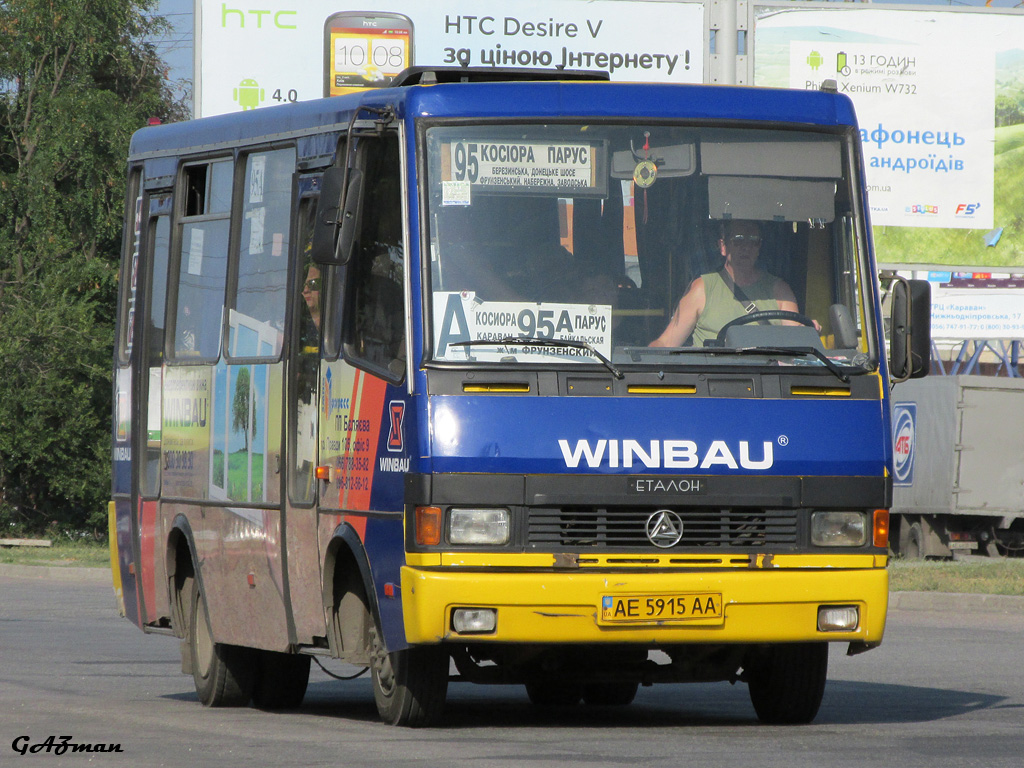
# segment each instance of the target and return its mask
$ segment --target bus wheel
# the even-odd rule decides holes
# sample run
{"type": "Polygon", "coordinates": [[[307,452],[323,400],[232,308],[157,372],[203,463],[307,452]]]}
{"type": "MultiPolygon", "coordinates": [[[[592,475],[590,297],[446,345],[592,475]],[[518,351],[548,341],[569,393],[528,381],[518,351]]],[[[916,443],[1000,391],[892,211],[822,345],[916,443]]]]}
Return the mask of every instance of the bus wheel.
{"type": "Polygon", "coordinates": [[[632,703],[636,695],[639,686],[638,682],[602,682],[600,683],[589,683],[584,686],[583,693],[583,702],[589,706],[626,706],[632,703]]]}
{"type": "Polygon", "coordinates": [[[205,598],[200,589],[198,579],[193,579],[189,628],[189,646],[191,657],[191,665],[196,691],[202,704],[213,707],[246,706],[251,699],[255,675],[254,652],[250,649],[213,642],[205,598]]]}
{"type": "Polygon", "coordinates": [[[308,685],[311,659],[308,655],[282,653],[267,651],[258,651],[258,673],[252,695],[254,706],[263,709],[274,710],[295,709],[301,705],[308,685]]]}
{"type": "Polygon", "coordinates": [[[828,643],[795,643],[770,646],[765,654],[757,657],[749,670],[748,680],[750,697],[759,720],[764,723],[777,724],[805,724],[811,722],[817,714],[823,695],[827,675],[828,643]]]}
{"type": "Polygon", "coordinates": [[[392,725],[415,727],[431,726],[438,723],[443,713],[448,683],[449,655],[446,649],[441,646],[414,647],[390,653],[385,651],[377,629],[373,629],[373,649],[371,672],[375,701],[381,720],[392,725]]]}
{"type": "Polygon", "coordinates": [[[578,704],[584,692],[583,686],[579,683],[554,680],[545,681],[532,681],[525,684],[527,694],[532,704],[541,707],[570,707],[578,704]]]}

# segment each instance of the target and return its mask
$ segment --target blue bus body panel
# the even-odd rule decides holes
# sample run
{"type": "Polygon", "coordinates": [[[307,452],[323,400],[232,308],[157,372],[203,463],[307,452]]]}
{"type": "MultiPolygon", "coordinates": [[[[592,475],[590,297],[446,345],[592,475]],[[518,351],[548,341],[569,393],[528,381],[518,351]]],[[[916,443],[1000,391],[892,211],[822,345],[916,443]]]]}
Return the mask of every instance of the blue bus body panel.
{"type": "MultiPolygon", "coordinates": [[[[857,126],[852,103],[846,96],[814,91],[735,87],[728,88],[693,85],[523,82],[458,84],[376,90],[364,95],[351,95],[264,108],[244,116],[231,114],[141,129],[132,138],[131,157],[152,153],[174,154],[184,148],[213,151],[232,144],[288,135],[323,133],[330,126],[346,127],[356,106],[393,107],[397,117],[412,120],[419,118],[558,117],[577,116],[732,121],[787,122],[824,126],[857,126]]],[[[307,150],[319,155],[326,149],[319,147],[307,150]]],[[[370,113],[361,113],[360,118],[373,118],[370,113]]]]}
{"type": "Polygon", "coordinates": [[[494,117],[513,118],[517,115],[547,117],[585,116],[729,121],[788,122],[822,126],[857,125],[852,103],[846,96],[813,91],[734,87],[728,88],[692,85],[570,83],[482,83],[473,85],[473,98],[466,98],[465,85],[444,85],[415,89],[407,96],[408,117],[494,117]]]}
{"type": "Polygon", "coordinates": [[[708,398],[634,398],[438,396],[431,398],[433,471],[440,473],[475,472],[556,474],[560,473],[818,476],[883,476],[889,463],[888,417],[884,403],[876,400],[788,400],[708,398]]]}

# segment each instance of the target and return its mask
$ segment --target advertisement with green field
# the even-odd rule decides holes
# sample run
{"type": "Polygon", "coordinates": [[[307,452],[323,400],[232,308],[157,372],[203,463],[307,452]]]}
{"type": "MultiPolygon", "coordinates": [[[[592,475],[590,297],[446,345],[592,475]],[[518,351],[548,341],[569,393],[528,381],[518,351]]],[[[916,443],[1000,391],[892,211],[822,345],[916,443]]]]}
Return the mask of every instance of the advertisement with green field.
{"type": "Polygon", "coordinates": [[[1024,272],[1024,13],[893,9],[877,7],[800,8],[788,7],[760,5],[755,9],[755,82],[756,86],[816,88],[826,79],[836,80],[838,90],[853,99],[860,122],[877,259],[881,263],[982,267],[1012,273],[1024,272]]]}

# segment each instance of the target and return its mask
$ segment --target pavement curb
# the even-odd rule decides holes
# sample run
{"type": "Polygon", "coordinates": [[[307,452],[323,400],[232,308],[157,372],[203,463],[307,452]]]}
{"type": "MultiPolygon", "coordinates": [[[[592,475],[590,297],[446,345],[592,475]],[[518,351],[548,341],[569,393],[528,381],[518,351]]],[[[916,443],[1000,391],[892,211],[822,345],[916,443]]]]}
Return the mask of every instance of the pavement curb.
{"type": "Polygon", "coordinates": [[[920,592],[891,592],[889,598],[889,610],[928,611],[939,612],[954,609],[959,613],[982,613],[1024,616],[1024,596],[963,593],[920,592]]]}

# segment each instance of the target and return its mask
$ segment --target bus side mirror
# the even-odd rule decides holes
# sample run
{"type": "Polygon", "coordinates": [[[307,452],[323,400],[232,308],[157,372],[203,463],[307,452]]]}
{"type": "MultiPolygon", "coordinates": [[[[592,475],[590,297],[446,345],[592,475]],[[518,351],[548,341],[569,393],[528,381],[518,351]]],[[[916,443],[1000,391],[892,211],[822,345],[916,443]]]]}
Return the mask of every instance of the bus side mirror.
{"type": "Polygon", "coordinates": [[[311,255],[314,262],[321,264],[335,264],[335,254],[339,224],[341,220],[341,211],[344,180],[344,168],[330,167],[324,172],[321,183],[321,191],[317,204],[317,208],[313,226],[312,249],[311,255]]]}
{"type": "Polygon", "coordinates": [[[340,232],[335,253],[335,263],[342,265],[349,264],[361,227],[364,184],[364,175],[359,169],[352,169],[349,174],[348,185],[340,225],[340,232]]]}
{"type": "Polygon", "coordinates": [[[890,377],[897,382],[926,376],[929,372],[931,339],[930,324],[930,284],[923,280],[909,280],[895,275],[891,289],[891,316],[889,340],[890,355],[889,359],[890,377]]]}
{"type": "Polygon", "coordinates": [[[346,179],[345,168],[331,167],[324,172],[315,220],[313,227],[312,258],[315,263],[326,265],[345,265],[350,260],[360,227],[364,185],[364,175],[359,169],[350,169],[346,179]]]}

